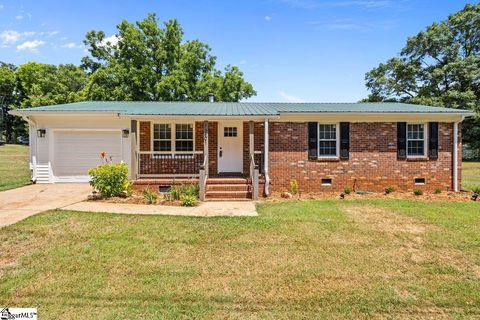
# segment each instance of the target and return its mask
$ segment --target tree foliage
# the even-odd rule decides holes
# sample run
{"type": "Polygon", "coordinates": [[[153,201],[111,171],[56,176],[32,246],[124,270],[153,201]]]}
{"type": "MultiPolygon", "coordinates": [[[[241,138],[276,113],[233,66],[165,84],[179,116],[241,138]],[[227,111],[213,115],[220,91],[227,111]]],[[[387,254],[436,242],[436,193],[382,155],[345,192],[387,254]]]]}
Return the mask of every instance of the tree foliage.
{"type": "Polygon", "coordinates": [[[407,43],[398,57],[392,58],[373,69],[366,74],[366,86],[372,92],[366,100],[371,101],[397,101],[455,108],[471,109],[477,112],[477,118],[465,120],[464,129],[464,141],[480,148],[480,4],[475,5],[467,4],[462,10],[450,15],[446,21],[434,23],[416,35],[407,39],[407,43]]]}
{"type": "Polygon", "coordinates": [[[90,55],[82,59],[82,66],[91,74],[85,91],[88,99],[97,100],[132,100],[165,101],[185,100],[196,101],[206,101],[212,92],[219,101],[238,101],[256,94],[251,84],[243,80],[243,74],[237,67],[228,65],[223,72],[215,68],[216,57],[211,54],[209,46],[197,40],[183,41],[183,30],[177,20],[170,20],[164,23],[163,28],[159,26],[155,14],[150,14],[143,20],[139,21],[134,24],[124,20],[117,27],[116,41],[108,41],[103,31],[91,31],[87,33],[85,43],[88,48],[90,55]]]}
{"type": "Polygon", "coordinates": [[[17,137],[26,135],[25,124],[20,118],[8,115],[10,109],[75,102],[85,100],[131,100],[164,101],[186,100],[195,101],[207,101],[210,93],[214,94],[218,101],[238,101],[256,94],[251,84],[244,80],[244,76],[238,67],[229,65],[222,71],[215,68],[216,57],[211,54],[209,46],[197,40],[183,41],[183,31],[177,20],[166,21],[162,27],[159,26],[155,14],[150,14],[143,20],[133,23],[124,20],[117,27],[118,32],[115,38],[106,38],[104,31],[91,31],[86,34],[85,43],[88,47],[89,55],[83,58],[80,67],[72,64],[56,65],[28,62],[17,67],[12,65],[0,62],[0,105],[4,116],[0,123],[0,128],[4,129],[5,140],[13,144],[17,137]]]}

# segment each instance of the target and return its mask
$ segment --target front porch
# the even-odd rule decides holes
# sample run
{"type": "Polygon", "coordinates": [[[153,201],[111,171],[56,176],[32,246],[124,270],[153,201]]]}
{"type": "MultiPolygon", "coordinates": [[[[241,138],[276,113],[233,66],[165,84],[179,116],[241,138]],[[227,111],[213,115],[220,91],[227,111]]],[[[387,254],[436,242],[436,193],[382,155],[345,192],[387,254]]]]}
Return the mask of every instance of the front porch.
{"type": "Polygon", "coordinates": [[[242,198],[255,199],[268,193],[268,140],[268,120],[261,121],[229,120],[198,121],[180,120],[171,121],[163,119],[131,120],[132,162],[132,176],[135,186],[165,187],[174,183],[199,183],[201,201],[207,198],[217,199],[216,194],[222,198],[242,198]]]}

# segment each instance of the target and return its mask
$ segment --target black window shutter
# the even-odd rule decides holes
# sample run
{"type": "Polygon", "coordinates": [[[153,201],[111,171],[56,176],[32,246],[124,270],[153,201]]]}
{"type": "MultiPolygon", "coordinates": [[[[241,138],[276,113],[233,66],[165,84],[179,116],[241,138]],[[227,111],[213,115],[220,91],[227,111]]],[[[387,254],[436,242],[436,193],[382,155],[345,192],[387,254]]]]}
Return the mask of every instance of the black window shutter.
{"type": "Polygon", "coordinates": [[[318,123],[316,122],[308,122],[308,157],[311,161],[318,158],[318,123]]]}
{"type": "Polygon", "coordinates": [[[438,157],[438,122],[430,122],[429,125],[429,135],[428,150],[428,154],[430,159],[437,159],[438,157]]]}
{"type": "Polygon", "coordinates": [[[341,122],[340,125],[340,158],[343,159],[349,159],[349,143],[350,139],[349,138],[349,122],[341,122]]]}
{"type": "Polygon", "coordinates": [[[406,122],[398,122],[397,125],[397,158],[400,159],[406,159],[407,153],[406,151],[407,147],[406,134],[406,122]]]}

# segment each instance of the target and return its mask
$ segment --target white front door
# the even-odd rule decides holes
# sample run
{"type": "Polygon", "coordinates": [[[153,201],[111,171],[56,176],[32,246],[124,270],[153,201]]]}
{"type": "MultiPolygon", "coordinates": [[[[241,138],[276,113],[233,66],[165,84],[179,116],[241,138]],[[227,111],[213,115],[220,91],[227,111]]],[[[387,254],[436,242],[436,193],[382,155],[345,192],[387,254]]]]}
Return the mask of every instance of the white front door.
{"type": "Polygon", "coordinates": [[[243,173],[243,121],[220,121],[218,125],[218,173],[243,173]]]}

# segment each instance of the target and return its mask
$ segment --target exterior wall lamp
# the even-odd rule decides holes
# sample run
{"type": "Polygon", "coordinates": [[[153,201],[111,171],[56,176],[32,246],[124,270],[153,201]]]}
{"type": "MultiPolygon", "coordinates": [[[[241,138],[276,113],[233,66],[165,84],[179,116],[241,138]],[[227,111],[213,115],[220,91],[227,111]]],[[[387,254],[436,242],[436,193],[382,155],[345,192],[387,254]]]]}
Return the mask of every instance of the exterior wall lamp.
{"type": "Polygon", "coordinates": [[[127,129],[123,129],[122,132],[122,137],[124,138],[128,138],[129,136],[129,130],[127,129]]]}
{"type": "Polygon", "coordinates": [[[44,138],[46,135],[46,130],[44,129],[38,129],[37,132],[37,137],[40,138],[44,138]]]}

